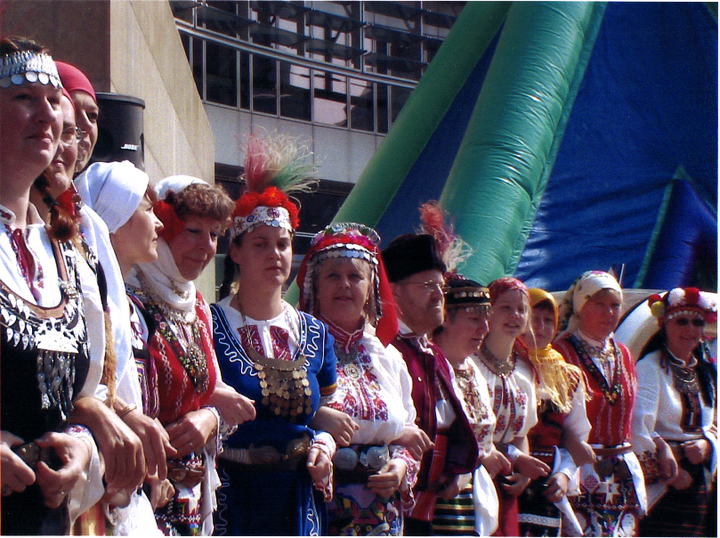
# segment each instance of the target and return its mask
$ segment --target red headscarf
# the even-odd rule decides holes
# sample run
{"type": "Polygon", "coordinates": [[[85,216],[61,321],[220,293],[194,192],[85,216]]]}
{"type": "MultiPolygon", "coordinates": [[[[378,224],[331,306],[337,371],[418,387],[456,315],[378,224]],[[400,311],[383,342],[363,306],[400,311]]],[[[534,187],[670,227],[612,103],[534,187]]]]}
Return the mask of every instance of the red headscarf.
{"type": "Polygon", "coordinates": [[[77,68],[67,63],[55,61],[63,87],[69,92],[78,91],[83,91],[89,94],[97,105],[97,99],[94,88],[84,73],[77,68]]]}

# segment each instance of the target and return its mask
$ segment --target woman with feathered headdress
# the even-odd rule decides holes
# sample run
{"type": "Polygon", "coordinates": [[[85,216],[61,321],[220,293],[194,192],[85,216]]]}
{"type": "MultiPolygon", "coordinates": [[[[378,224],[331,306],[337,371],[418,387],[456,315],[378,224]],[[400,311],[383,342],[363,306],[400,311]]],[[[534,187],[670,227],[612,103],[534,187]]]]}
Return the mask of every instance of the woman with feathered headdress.
{"type": "Polygon", "coordinates": [[[212,307],[216,350],[224,381],[254,401],[258,417],[252,422],[244,424],[228,440],[219,462],[222,483],[216,525],[216,533],[232,535],[314,535],[322,533],[321,507],[317,504],[313,489],[319,489],[328,501],[332,494],[331,465],[335,444],[330,434],[314,431],[308,425],[323,398],[335,392],[336,378],[333,340],[322,323],[309,315],[298,311],[282,299],[282,290],[291,270],[293,234],[298,225],[299,208],[286,194],[306,189],[312,180],[313,165],[308,163],[310,153],[292,138],[282,136],[264,137],[251,136],[247,143],[245,166],[246,192],[237,200],[232,218],[231,243],[223,289],[231,293],[212,307]]]}

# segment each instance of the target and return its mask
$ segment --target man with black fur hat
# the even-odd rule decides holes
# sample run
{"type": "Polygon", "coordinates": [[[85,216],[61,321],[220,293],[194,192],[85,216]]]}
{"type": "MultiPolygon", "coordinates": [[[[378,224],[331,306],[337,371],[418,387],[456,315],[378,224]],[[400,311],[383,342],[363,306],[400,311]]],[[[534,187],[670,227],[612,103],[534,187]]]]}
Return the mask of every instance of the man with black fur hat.
{"type": "Polygon", "coordinates": [[[414,492],[415,504],[405,521],[405,535],[433,535],[432,521],[437,497],[451,498],[458,494],[458,475],[474,471],[478,457],[478,446],[471,427],[453,388],[451,369],[441,350],[427,338],[443,322],[444,304],[443,294],[445,265],[440,256],[434,237],[427,234],[407,234],[394,239],[382,255],[397,307],[399,322],[399,335],[392,344],[402,353],[413,381],[412,394],[418,417],[416,422],[434,442],[434,450],[424,453],[414,492]]]}

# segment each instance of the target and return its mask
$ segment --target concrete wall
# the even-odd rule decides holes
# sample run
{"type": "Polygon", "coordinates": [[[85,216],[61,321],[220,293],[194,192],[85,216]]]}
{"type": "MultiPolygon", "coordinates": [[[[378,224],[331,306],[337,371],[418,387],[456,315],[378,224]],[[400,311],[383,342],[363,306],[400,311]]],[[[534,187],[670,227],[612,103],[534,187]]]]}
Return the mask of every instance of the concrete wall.
{"type": "MultiPolygon", "coordinates": [[[[194,175],[212,183],[214,178],[215,145],[212,131],[196,89],[168,3],[164,0],[3,0],[0,4],[0,32],[4,35],[21,35],[35,39],[48,48],[55,59],[65,61],[78,67],[88,76],[97,91],[122,93],[144,100],[145,168],[153,183],[172,174],[194,175]]],[[[214,299],[214,268],[211,264],[197,282],[202,292],[211,303],[214,299]]]]}

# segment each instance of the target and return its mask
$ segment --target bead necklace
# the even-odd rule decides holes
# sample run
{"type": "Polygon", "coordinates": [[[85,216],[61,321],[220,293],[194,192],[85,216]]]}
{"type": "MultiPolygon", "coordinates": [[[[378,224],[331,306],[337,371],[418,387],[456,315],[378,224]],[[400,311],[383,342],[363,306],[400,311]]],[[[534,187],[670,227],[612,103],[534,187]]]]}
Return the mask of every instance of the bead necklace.
{"type": "Polygon", "coordinates": [[[582,337],[578,337],[584,348],[587,354],[591,357],[600,359],[606,361],[610,361],[614,360],[615,356],[614,349],[612,346],[608,346],[605,342],[602,346],[596,346],[592,344],[582,337]]]}
{"type": "MultiPolygon", "coordinates": [[[[616,379],[611,389],[608,381],[598,368],[591,358],[585,347],[585,342],[573,334],[568,337],[568,340],[577,352],[580,359],[585,367],[598,384],[604,396],[610,405],[614,405],[618,399],[622,389],[621,385],[616,379]]],[[[613,356],[613,361],[617,361],[621,352],[613,340],[611,343],[613,356]]],[[[617,380],[618,372],[618,367],[615,370],[615,377],[617,380]]]]}
{"type": "Polygon", "coordinates": [[[509,377],[514,371],[517,359],[515,351],[512,351],[509,357],[504,360],[497,358],[488,348],[484,340],[480,349],[481,354],[480,358],[490,371],[503,378],[509,377]]]}
{"type": "MultiPolygon", "coordinates": [[[[148,299],[148,301],[157,307],[165,318],[178,324],[182,324],[195,325],[196,315],[194,308],[189,311],[180,310],[174,307],[153,291],[146,278],[142,272],[138,270],[135,275],[141,286],[142,292],[148,299]]],[[[173,286],[173,293],[185,301],[188,295],[187,292],[182,292],[173,286]]],[[[142,302],[147,303],[144,299],[142,302]]]]}
{"type": "MultiPolygon", "coordinates": [[[[313,411],[312,398],[312,392],[305,367],[306,357],[298,348],[294,360],[284,360],[264,357],[252,345],[253,341],[250,328],[237,293],[233,299],[240,314],[247,343],[243,348],[256,369],[262,396],[262,404],[267,407],[277,416],[281,415],[292,422],[296,422],[303,414],[312,415],[313,411]]],[[[287,308],[283,302],[283,310],[289,329],[293,328],[287,308]]]]}
{"type": "Polygon", "coordinates": [[[669,370],[673,377],[675,387],[681,394],[700,394],[700,389],[695,368],[697,361],[694,357],[692,363],[686,364],[678,359],[672,360],[675,358],[666,349],[667,359],[666,359],[669,370]]]}
{"type": "MultiPolygon", "coordinates": [[[[201,394],[207,390],[209,381],[207,367],[207,358],[202,348],[198,343],[203,342],[198,322],[184,322],[187,317],[185,313],[173,308],[158,296],[152,293],[145,285],[141,279],[142,290],[134,290],[137,297],[155,320],[157,325],[157,330],[169,345],[195,386],[196,391],[201,394]],[[179,337],[182,330],[185,343],[184,349],[179,337]],[[190,336],[185,332],[188,327],[190,328],[190,336]]],[[[192,318],[195,321],[194,311],[192,318]]]]}

